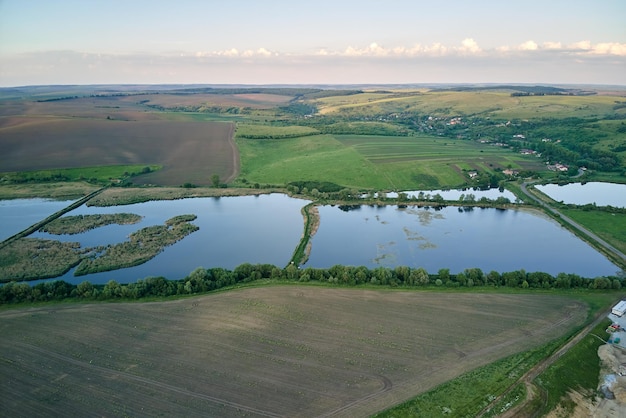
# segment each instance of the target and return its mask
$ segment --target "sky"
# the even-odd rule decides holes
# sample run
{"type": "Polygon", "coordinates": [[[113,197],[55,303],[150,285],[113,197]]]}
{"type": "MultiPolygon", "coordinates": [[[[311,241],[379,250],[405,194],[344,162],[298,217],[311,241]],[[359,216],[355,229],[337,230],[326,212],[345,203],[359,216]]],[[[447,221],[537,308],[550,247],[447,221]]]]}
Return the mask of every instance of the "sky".
{"type": "Polygon", "coordinates": [[[0,86],[67,84],[384,84],[431,83],[528,83],[626,85],[626,0],[438,0],[424,1],[384,0],[312,0],[307,2],[294,0],[167,0],[0,0],[0,86]]]}

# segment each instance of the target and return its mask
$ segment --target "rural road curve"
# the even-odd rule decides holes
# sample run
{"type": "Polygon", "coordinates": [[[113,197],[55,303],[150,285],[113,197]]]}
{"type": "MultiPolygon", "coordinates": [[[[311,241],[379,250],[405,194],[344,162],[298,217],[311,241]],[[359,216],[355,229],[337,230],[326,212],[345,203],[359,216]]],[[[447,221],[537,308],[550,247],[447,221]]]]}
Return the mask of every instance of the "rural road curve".
{"type": "Polygon", "coordinates": [[[524,182],[521,186],[522,192],[529,198],[550,212],[557,216],[572,227],[578,230],[594,240],[608,251],[611,252],[626,262],[626,255],[610,244],[595,234],[563,214],[529,192],[527,186],[534,182],[524,182]]]}

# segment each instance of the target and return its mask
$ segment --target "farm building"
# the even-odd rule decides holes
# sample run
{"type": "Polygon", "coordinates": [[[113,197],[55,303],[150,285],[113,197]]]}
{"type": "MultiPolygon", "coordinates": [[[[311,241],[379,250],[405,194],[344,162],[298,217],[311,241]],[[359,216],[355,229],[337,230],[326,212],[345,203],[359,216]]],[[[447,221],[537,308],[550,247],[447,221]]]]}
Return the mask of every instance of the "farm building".
{"type": "Polygon", "coordinates": [[[623,316],[626,311],[626,300],[622,300],[612,308],[612,312],[611,313],[619,317],[623,316]]]}

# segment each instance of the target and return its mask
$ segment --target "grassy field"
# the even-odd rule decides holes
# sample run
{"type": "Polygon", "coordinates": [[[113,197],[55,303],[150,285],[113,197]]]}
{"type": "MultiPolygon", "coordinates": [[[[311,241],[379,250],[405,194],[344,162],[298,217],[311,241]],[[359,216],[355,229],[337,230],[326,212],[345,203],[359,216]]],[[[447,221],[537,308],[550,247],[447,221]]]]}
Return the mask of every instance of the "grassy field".
{"type": "Polygon", "coordinates": [[[559,405],[563,414],[571,414],[575,405],[569,398],[570,391],[576,391],[588,397],[596,394],[600,370],[600,360],[597,355],[599,346],[605,343],[595,335],[606,338],[608,334],[604,331],[611,322],[607,319],[598,326],[578,344],[562,356],[559,360],[540,375],[534,383],[540,386],[546,395],[545,406],[540,410],[545,413],[552,410],[559,405]]]}
{"type": "Polygon", "coordinates": [[[239,148],[241,157],[241,170],[240,177],[246,179],[249,183],[272,184],[281,186],[291,181],[304,180],[314,180],[335,182],[350,187],[357,187],[369,184],[373,181],[375,186],[383,187],[389,183],[382,179],[378,179],[372,173],[372,164],[367,162],[356,150],[344,146],[332,136],[328,135],[307,136],[307,137],[270,140],[238,139],[237,144],[239,148]]]}
{"type": "Polygon", "coordinates": [[[23,171],[10,172],[0,173],[1,177],[1,183],[8,184],[31,183],[46,183],[52,181],[65,181],[74,182],[87,180],[91,182],[100,183],[108,183],[144,173],[158,170],[162,167],[158,165],[114,165],[110,166],[98,166],[71,168],[62,168],[51,170],[23,171]]]}
{"type": "MultiPolygon", "coordinates": [[[[555,343],[551,343],[535,350],[531,350],[508,357],[462,375],[454,380],[447,382],[428,392],[382,413],[375,416],[378,418],[399,418],[444,416],[457,417],[466,417],[475,416],[501,393],[546,356],[554,349],[555,343]]],[[[486,416],[497,416],[525,398],[525,387],[522,385],[502,403],[494,408],[494,412],[486,416]]]]}
{"type": "Polygon", "coordinates": [[[589,229],[621,251],[626,253],[626,214],[622,213],[610,213],[602,211],[586,211],[578,209],[560,209],[565,215],[589,229]]]}
{"type": "Polygon", "coordinates": [[[313,128],[301,126],[276,126],[262,125],[238,124],[236,131],[237,137],[241,138],[260,139],[271,139],[290,138],[311,135],[319,134],[318,130],[313,128]]]}
{"type": "Polygon", "coordinates": [[[468,141],[445,139],[425,135],[405,137],[351,135],[318,135],[320,136],[270,140],[255,140],[240,138],[236,141],[241,151],[242,167],[241,177],[253,182],[283,185],[289,181],[304,180],[330,181],[350,188],[370,188],[382,190],[396,190],[433,189],[471,184],[467,175],[463,170],[476,170],[491,172],[495,169],[509,167],[524,169],[540,165],[535,158],[522,156],[500,148],[468,141]]]}
{"type": "Polygon", "coordinates": [[[9,378],[1,380],[3,410],[7,415],[62,412],[76,416],[97,415],[241,416],[368,416],[488,363],[540,346],[580,325],[588,313],[585,305],[565,296],[382,291],[291,286],[251,288],[167,302],[45,306],[0,312],[0,332],[5,336],[0,342],[0,374],[9,378]]]}
{"type": "Polygon", "coordinates": [[[404,91],[402,92],[366,92],[358,95],[326,97],[315,101],[323,115],[330,115],[334,113],[372,115],[387,112],[414,112],[427,115],[440,116],[481,115],[487,117],[519,119],[527,119],[535,117],[588,117],[610,113],[615,103],[615,96],[542,96],[512,97],[510,91],[404,91]]]}
{"type": "Polygon", "coordinates": [[[39,197],[44,198],[49,198],[63,200],[76,199],[87,195],[97,190],[100,186],[82,181],[80,182],[51,182],[31,184],[0,184],[0,199],[8,199],[31,198],[39,197]]]}
{"type": "Polygon", "coordinates": [[[180,94],[164,95],[162,94],[141,96],[142,101],[149,105],[161,106],[167,109],[185,107],[193,107],[200,111],[215,107],[231,108],[236,107],[241,108],[266,109],[287,104],[294,96],[271,94],[204,94],[180,94]]]}

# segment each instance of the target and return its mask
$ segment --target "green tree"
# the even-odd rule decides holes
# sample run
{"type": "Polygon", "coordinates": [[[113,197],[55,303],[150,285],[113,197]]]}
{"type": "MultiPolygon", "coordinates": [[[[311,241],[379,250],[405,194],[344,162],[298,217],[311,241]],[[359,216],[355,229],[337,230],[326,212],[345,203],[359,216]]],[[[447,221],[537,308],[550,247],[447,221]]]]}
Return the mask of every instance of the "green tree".
{"type": "Polygon", "coordinates": [[[94,286],[88,281],[83,281],[77,285],[76,292],[78,297],[85,298],[91,298],[93,295],[94,286]]]}
{"type": "Polygon", "coordinates": [[[120,298],[122,293],[121,286],[118,282],[114,280],[109,280],[105,285],[103,290],[102,295],[105,299],[120,298]]]}
{"type": "Polygon", "coordinates": [[[449,280],[450,280],[450,270],[447,268],[443,268],[438,270],[438,278],[445,282],[449,280]]]}
{"type": "Polygon", "coordinates": [[[217,174],[213,174],[211,177],[211,183],[213,187],[218,188],[220,185],[220,176],[217,174]]]}

